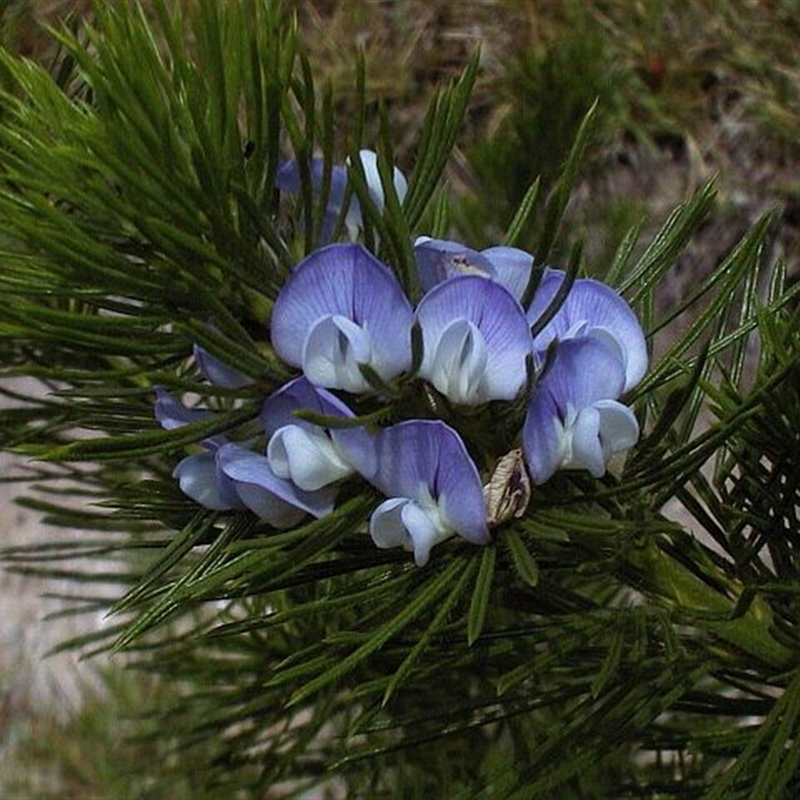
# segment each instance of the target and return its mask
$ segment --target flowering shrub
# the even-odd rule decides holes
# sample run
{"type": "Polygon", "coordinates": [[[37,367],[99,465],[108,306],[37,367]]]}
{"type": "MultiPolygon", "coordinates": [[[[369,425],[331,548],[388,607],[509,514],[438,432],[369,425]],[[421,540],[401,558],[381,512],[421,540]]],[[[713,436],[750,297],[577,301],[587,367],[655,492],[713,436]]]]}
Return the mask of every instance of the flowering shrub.
{"type": "MultiPolygon", "coordinates": [[[[378,547],[403,546],[422,567],[434,545],[455,535],[478,545],[489,542],[489,527],[506,521],[487,508],[491,467],[520,444],[533,484],[545,484],[559,469],[587,469],[596,478],[604,476],[610,457],[635,445],[640,431],[635,415],[619,399],[642,379],[648,365],[643,330],[627,303],[609,287],[595,280],[579,279],[568,285],[565,273],[548,268],[535,270],[533,256],[515,248],[499,246],[478,252],[451,241],[420,237],[414,247],[419,284],[426,291],[414,308],[391,269],[358,244],[328,244],[300,261],[276,298],[269,324],[272,347],[282,360],[304,373],[266,399],[261,417],[262,433],[255,450],[217,437],[206,442],[206,451],[183,459],[174,472],[184,492],[205,507],[222,510],[248,508],[274,527],[291,527],[306,513],[320,518],[333,510],[337,487],[357,473],[389,498],[373,510],[368,532],[378,547]],[[495,401],[518,402],[528,410],[509,441],[503,441],[477,465],[458,419],[473,408],[495,401]],[[377,430],[351,425],[360,396],[410,393],[428,396],[425,419],[412,418],[377,430]],[[437,418],[437,397],[448,402],[450,425],[437,418]],[[296,411],[327,418],[327,426],[296,417],[296,411]],[[533,280],[536,290],[526,309],[520,304],[533,280]],[[411,329],[420,331],[416,353],[411,329]]],[[[195,346],[196,365],[210,382],[229,387],[245,385],[246,378],[195,346]]],[[[184,409],[162,391],[155,412],[164,427],[172,428],[209,412],[184,409]]],[[[324,239],[342,210],[346,191],[346,171],[335,168],[324,239]]],[[[363,153],[371,195],[384,202],[374,158],[363,153]]],[[[278,186],[296,191],[297,162],[286,162],[278,186]]],[[[315,188],[320,183],[321,163],[312,163],[315,188]]],[[[405,190],[405,181],[397,171],[394,179],[405,190]]]]}

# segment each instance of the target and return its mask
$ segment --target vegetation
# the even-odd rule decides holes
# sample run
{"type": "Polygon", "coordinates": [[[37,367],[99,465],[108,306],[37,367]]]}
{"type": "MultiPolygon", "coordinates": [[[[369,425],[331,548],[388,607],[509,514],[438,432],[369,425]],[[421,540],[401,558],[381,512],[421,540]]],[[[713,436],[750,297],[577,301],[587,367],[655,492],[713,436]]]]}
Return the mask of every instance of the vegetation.
{"type": "MultiPolygon", "coordinates": [[[[792,239],[792,215],[773,211],[750,221],[724,253],[709,249],[702,236],[721,219],[733,226],[732,193],[763,160],[785,165],[778,184],[751,188],[755,198],[796,202],[797,174],[792,126],[800,113],[793,49],[796,4],[475,3],[450,39],[457,4],[165,3],[97,5],[86,21],[55,33],[41,63],[21,59],[26,4],[7,4],[0,119],[0,391],[11,403],[0,412],[0,448],[31,457],[29,505],[42,511],[55,532],[48,546],[6,548],[5,565],[86,582],[81,612],[110,605],[118,625],[70,646],[123,654],[129,669],[110,668],[106,689],[68,723],[35,719],[17,749],[13,790],[26,797],[442,797],[793,797],[797,790],[800,716],[798,561],[800,373],[796,265],[780,252],[792,239]],[[410,175],[409,196],[378,213],[355,174],[353,187],[367,213],[363,240],[403,276],[413,234],[433,233],[480,246],[515,242],[544,262],[603,277],[630,299],[655,354],[648,376],[629,396],[645,433],[624,464],[599,480],[571,472],[536,490],[527,514],[501,527],[490,547],[443,546],[421,570],[400,552],[376,550],[359,529],[375,502],[369,487],[360,486],[328,517],[277,534],[250,514],[209,512],[181,494],[170,472],[189,447],[224,429],[247,435],[263,401],[289,374],[269,346],[266,324],[278,290],[298,259],[315,248],[326,205],[306,177],[298,202],[289,204],[273,190],[280,159],[321,153],[329,165],[374,144],[384,171],[395,161],[410,175]],[[742,172],[700,182],[668,216],[645,220],[646,196],[593,205],[581,199],[612,173],[621,148],[690,161],[716,120],[722,131],[734,106],[737,121],[761,135],[757,149],[737,138],[742,172]],[[220,413],[212,420],[165,432],[152,415],[155,385],[197,396],[220,413]],[[255,381],[236,390],[198,380],[189,357],[196,342],[255,381]],[[677,262],[704,261],[688,292],[665,301],[677,262]],[[77,511],[47,489],[65,480],[89,502],[77,511]],[[21,398],[7,379],[37,378],[48,393],[21,398]],[[486,34],[480,69],[468,21],[486,34]],[[374,17],[392,13],[398,36],[383,34],[374,17]],[[58,526],[85,530],[80,541],[59,539],[58,526]],[[679,522],[663,513],[670,500],[684,509],[679,522]],[[75,566],[94,557],[101,573],[75,566]],[[365,60],[353,52],[364,30],[365,60]]],[[[400,401],[371,410],[392,416],[400,401]]]]}

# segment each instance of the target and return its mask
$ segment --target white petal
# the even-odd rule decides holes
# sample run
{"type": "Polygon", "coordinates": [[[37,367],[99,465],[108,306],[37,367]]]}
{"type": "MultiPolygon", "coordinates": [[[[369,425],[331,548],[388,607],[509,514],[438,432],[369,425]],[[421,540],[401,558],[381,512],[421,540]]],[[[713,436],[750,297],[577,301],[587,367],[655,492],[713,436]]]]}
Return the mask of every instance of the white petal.
{"type": "Polygon", "coordinates": [[[455,532],[444,524],[441,516],[434,508],[425,508],[406,498],[392,498],[379,505],[374,512],[370,521],[370,533],[375,544],[382,549],[400,546],[406,550],[414,552],[415,561],[418,566],[424,566],[428,561],[431,548],[436,544],[452,536],[455,532]]]}
{"type": "Polygon", "coordinates": [[[568,434],[572,440],[572,449],[571,456],[566,459],[562,466],[567,467],[581,467],[587,469],[593,477],[598,478],[604,475],[606,468],[605,455],[601,444],[599,432],[600,424],[600,415],[596,408],[590,406],[581,410],[568,434]]]}
{"type": "Polygon", "coordinates": [[[613,400],[602,400],[594,404],[600,415],[600,428],[599,433],[602,445],[607,458],[611,455],[628,449],[634,446],[639,438],[639,426],[635,415],[631,409],[613,400]]]}
{"type": "Polygon", "coordinates": [[[340,458],[332,442],[322,429],[309,429],[294,425],[287,425],[277,430],[270,440],[267,449],[267,456],[274,473],[279,477],[291,480],[299,487],[307,491],[314,491],[352,474],[353,470],[340,458]]]}
{"type": "Polygon", "coordinates": [[[340,315],[329,315],[322,318],[315,323],[310,330],[303,349],[303,370],[310,382],[318,386],[354,392],[364,391],[370,387],[360,371],[358,365],[371,363],[372,351],[369,336],[358,324],[340,315]]]}
{"type": "Polygon", "coordinates": [[[447,325],[436,345],[426,376],[436,388],[456,404],[468,404],[478,402],[483,399],[480,395],[487,365],[488,353],[483,335],[473,323],[463,319],[458,319],[447,325]]]}
{"type": "Polygon", "coordinates": [[[423,566],[428,562],[431,550],[434,545],[451,537],[456,532],[449,526],[443,526],[441,516],[430,509],[424,509],[415,503],[409,503],[402,508],[401,515],[402,521],[413,544],[415,562],[417,566],[423,566]]]}
{"type": "Polygon", "coordinates": [[[390,498],[379,505],[372,514],[370,521],[370,533],[375,545],[382,549],[387,549],[400,546],[407,550],[413,550],[413,544],[407,530],[402,521],[402,509],[411,502],[408,498],[390,498]]]}

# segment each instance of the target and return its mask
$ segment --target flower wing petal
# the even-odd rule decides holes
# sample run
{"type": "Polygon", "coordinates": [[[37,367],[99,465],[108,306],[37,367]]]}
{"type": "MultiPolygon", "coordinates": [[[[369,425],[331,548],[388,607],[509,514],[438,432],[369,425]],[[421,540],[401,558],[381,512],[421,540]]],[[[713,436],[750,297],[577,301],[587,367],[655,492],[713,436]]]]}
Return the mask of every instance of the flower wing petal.
{"type": "Polygon", "coordinates": [[[242,504],[231,481],[218,470],[214,452],[208,451],[187,456],[176,465],[172,475],[178,480],[182,492],[204,507],[215,510],[229,510],[235,508],[242,508],[242,504]]]}
{"type": "Polygon", "coordinates": [[[297,486],[306,491],[314,491],[322,488],[352,474],[353,470],[342,459],[337,452],[333,443],[321,428],[313,429],[304,428],[297,425],[287,425],[275,432],[268,443],[267,456],[273,471],[278,477],[290,480],[297,486]]]}
{"type": "Polygon", "coordinates": [[[494,269],[494,279],[507,289],[511,295],[520,301],[527,287],[530,277],[534,262],[533,256],[521,249],[505,246],[497,246],[482,251],[482,255],[490,262],[494,269]]]}
{"type": "Polygon", "coordinates": [[[435,387],[455,403],[468,404],[478,402],[484,380],[488,357],[485,341],[481,333],[473,323],[463,319],[456,319],[445,328],[431,357],[430,367],[426,376],[435,387]]]}
{"type": "Polygon", "coordinates": [[[328,515],[333,509],[336,489],[332,487],[310,492],[300,489],[290,481],[280,478],[274,474],[267,457],[247,450],[234,444],[228,444],[217,450],[217,460],[221,470],[232,480],[236,482],[241,497],[240,484],[246,484],[271,494],[291,505],[319,518],[328,515]]]}

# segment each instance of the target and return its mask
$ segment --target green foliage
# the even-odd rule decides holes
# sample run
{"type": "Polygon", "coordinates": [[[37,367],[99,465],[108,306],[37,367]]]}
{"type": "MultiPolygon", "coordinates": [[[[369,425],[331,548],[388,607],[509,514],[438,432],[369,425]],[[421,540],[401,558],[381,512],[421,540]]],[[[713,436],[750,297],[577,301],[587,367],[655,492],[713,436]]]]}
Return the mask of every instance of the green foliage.
{"type": "MultiPolygon", "coordinates": [[[[299,256],[317,247],[333,160],[364,146],[363,105],[348,129],[340,130],[331,89],[318,88],[293,23],[275,3],[200,3],[185,15],[156,2],[154,24],[134,5],[101,4],[86,37],[60,35],[74,68],[68,91],[45,70],[5,53],[1,63],[13,82],[0,123],[0,379],[10,407],[0,411],[0,446],[36,458],[27,476],[42,490],[63,478],[95,505],[74,511],[55,499],[29,499],[53,524],[86,530],[86,539],[5,551],[12,567],[111,587],[88,603],[95,610],[110,591],[118,626],[73,645],[124,650],[169,691],[154,704],[150,742],[174,754],[184,775],[161,791],[202,797],[267,796],[281,783],[322,791],[341,781],[353,797],[705,796],[789,797],[799,755],[797,476],[800,353],[795,307],[797,291],[786,286],[785,268],[764,258],[772,218],[760,220],[687,300],[657,319],[653,296],[664,275],[706,220],[715,192],[709,184],[673,213],[639,255],[637,227],[623,236],[606,277],[631,299],[651,338],[685,322],[632,397],[645,434],[625,464],[601,480],[566,473],[536,491],[527,514],[500,527],[486,549],[451,541],[421,570],[402,553],[377,550],[362,532],[377,496],[357,483],[330,516],[279,533],[250,515],[205,511],[180,494],[170,471],[187,448],[219,430],[247,440],[262,399],[290,375],[268,345],[268,317],[277,292],[299,256]],[[213,420],[163,432],[152,415],[154,385],[196,395],[220,412],[213,420]],[[189,361],[194,341],[255,380],[242,390],[212,388],[197,379],[189,361]],[[273,191],[279,158],[290,152],[300,160],[302,190],[295,205],[273,191]],[[703,539],[662,513],[673,497],[692,513],[703,539]],[[322,151],[328,172],[320,192],[312,191],[309,158],[322,151]],[[71,559],[111,557],[116,568],[84,573],[71,559]],[[756,333],[762,348],[755,376],[748,377],[745,354],[756,333]],[[38,378],[43,394],[19,394],[9,378],[38,378]],[[699,433],[698,421],[710,401],[717,417],[699,433]],[[767,268],[773,269],[765,298],[760,293],[767,268]]],[[[414,293],[411,234],[428,217],[445,229],[448,205],[439,185],[477,74],[474,59],[460,79],[434,97],[417,141],[409,194],[402,206],[391,190],[391,118],[386,111],[378,148],[387,204],[383,215],[370,203],[359,167],[351,167],[351,181],[367,216],[365,235],[414,293]]],[[[524,243],[528,220],[536,219],[533,250],[542,259],[569,238],[562,219],[590,133],[597,89],[548,99],[543,90],[574,47],[570,42],[524,74],[543,105],[531,107],[533,129],[545,133],[545,108],[559,108],[559,148],[496,196],[508,199],[506,241],[524,243]]],[[[400,385],[387,399],[366,399],[357,410],[370,419],[391,419],[419,401],[400,385]]],[[[476,442],[507,438],[509,420],[491,410],[473,420],[476,442]]],[[[571,274],[583,268],[580,248],[572,249],[571,274]]]]}

